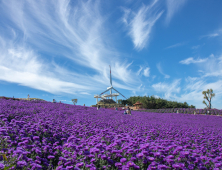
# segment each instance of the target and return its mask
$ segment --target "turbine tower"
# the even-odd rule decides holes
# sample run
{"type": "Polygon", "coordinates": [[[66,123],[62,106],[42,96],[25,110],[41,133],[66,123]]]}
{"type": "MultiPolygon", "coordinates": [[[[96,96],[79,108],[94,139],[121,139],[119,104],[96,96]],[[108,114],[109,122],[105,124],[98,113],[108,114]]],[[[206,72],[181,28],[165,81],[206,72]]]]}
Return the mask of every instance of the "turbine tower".
{"type": "Polygon", "coordinates": [[[111,86],[106,89],[108,90],[106,90],[99,95],[94,95],[94,99],[95,97],[97,99],[97,103],[98,103],[98,98],[106,99],[110,97],[112,100],[112,97],[115,97],[116,101],[117,104],[117,96],[119,96],[119,94],[123,96],[125,98],[127,98],[123,95],[112,86],[112,80],[111,71],[111,67],[109,64],[110,70],[110,84],[111,86]],[[118,93],[112,93],[112,90],[116,91],[118,93]],[[110,91],[110,94],[103,94],[107,92],[110,91]]]}

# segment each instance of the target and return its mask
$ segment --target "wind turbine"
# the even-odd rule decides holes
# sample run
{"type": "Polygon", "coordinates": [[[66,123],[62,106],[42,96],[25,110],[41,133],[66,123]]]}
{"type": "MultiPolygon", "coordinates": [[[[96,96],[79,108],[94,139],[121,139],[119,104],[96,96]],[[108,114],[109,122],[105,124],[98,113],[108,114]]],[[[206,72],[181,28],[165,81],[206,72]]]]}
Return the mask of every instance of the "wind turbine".
{"type": "MultiPolygon", "coordinates": [[[[112,94],[112,90],[116,91],[118,93],[124,97],[125,98],[127,98],[123,95],[112,86],[112,82],[111,71],[111,67],[109,64],[110,70],[110,84],[111,86],[107,88],[107,90],[103,92],[98,96],[100,96],[110,90],[110,95],[107,95],[112,98],[113,96],[117,97],[118,96],[117,94],[112,94]]],[[[116,97],[116,102],[117,100],[117,99],[116,97]]]]}

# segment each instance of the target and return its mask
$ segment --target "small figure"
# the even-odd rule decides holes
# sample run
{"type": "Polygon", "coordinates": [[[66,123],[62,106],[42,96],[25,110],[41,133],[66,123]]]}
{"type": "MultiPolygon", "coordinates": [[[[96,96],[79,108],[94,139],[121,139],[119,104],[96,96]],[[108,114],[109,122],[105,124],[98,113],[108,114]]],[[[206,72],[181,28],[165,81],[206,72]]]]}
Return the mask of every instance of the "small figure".
{"type": "Polygon", "coordinates": [[[128,114],[127,113],[125,109],[124,111],[124,115],[128,114]]]}
{"type": "Polygon", "coordinates": [[[126,112],[128,115],[129,113],[129,109],[127,107],[126,112]]]}
{"type": "Polygon", "coordinates": [[[128,114],[131,115],[131,111],[129,107],[128,108],[128,114]]]}

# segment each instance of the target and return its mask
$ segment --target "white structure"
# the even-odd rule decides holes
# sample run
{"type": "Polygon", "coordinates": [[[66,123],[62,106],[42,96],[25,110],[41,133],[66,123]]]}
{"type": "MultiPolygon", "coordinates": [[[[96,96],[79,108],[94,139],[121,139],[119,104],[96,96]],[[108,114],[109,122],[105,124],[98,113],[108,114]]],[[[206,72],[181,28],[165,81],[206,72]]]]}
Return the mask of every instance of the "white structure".
{"type": "Polygon", "coordinates": [[[96,98],[97,105],[98,103],[98,98],[106,99],[110,98],[111,100],[114,96],[117,103],[117,96],[119,96],[119,94],[123,96],[125,98],[127,97],[124,96],[119,92],[115,89],[113,88],[112,83],[111,72],[111,68],[109,65],[110,69],[110,84],[111,86],[107,88],[107,90],[103,92],[99,95],[94,95],[94,98],[96,98]],[[118,93],[112,93],[112,90],[114,90],[118,93]],[[103,94],[107,92],[110,91],[110,94],[103,94]]]}

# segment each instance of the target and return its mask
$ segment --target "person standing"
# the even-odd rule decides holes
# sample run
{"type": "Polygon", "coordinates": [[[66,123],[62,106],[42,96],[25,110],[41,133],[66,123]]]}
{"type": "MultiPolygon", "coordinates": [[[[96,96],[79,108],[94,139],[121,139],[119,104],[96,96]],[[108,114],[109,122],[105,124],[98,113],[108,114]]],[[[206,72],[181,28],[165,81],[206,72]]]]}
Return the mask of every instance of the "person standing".
{"type": "Polygon", "coordinates": [[[126,110],[126,113],[129,114],[129,106],[126,110]]]}
{"type": "Polygon", "coordinates": [[[129,107],[128,108],[128,114],[131,115],[131,111],[129,107]]]}

